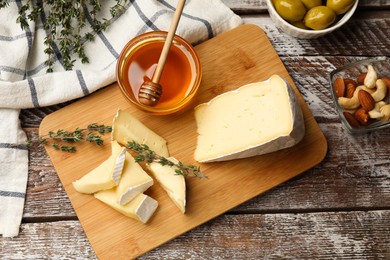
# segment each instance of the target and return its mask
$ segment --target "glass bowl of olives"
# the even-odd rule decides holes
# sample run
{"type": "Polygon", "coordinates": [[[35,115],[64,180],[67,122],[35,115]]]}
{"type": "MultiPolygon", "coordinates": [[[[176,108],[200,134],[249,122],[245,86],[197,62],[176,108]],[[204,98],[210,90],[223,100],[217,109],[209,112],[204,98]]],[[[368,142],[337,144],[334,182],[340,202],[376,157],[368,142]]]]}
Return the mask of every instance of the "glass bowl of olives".
{"type": "Polygon", "coordinates": [[[349,20],[357,8],[358,0],[266,0],[268,11],[272,20],[276,26],[288,34],[294,37],[304,39],[318,38],[327,34],[339,28],[349,20]]]}

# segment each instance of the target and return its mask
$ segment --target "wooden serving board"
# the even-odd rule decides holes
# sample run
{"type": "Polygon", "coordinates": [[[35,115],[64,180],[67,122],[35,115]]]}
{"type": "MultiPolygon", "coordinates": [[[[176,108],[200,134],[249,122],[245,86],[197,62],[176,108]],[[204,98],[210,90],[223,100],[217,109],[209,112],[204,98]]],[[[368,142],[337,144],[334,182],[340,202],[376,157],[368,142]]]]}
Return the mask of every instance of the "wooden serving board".
{"type": "Polygon", "coordinates": [[[135,109],[123,98],[118,86],[114,84],[49,115],[41,122],[40,135],[46,134],[50,130],[64,129],[71,130],[96,122],[110,125],[117,110],[122,109],[135,116],[147,126],[167,140],[171,155],[177,158],[186,164],[197,164],[193,158],[197,137],[197,130],[193,110],[194,105],[208,101],[215,96],[248,83],[266,80],[273,74],[278,74],[289,82],[297,93],[305,117],[306,135],[299,144],[291,148],[265,155],[225,162],[200,164],[202,171],[210,178],[206,179],[187,178],[187,210],[185,216],[180,212],[157,183],[145,192],[159,202],[159,207],[148,223],[144,224],[124,216],[97,200],[91,195],[80,194],[73,189],[72,182],[85,174],[106,159],[111,153],[109,133],[105,137],[105,144],[101,147],[91,144],[81,144],[75,154],[60,152],[48,147],[47,151],[90,242],[97,256],[101,259],[123,259],[134,258],[174,238],[248,200],[290,179],[320,163],[327,152],[327,142],[320,129],[281,61],[264,33],[259,27],[252,25],[243,25],[235,29],[220,35],[195,47],[200,57],[203,69],[203,79],[197,96],[187,111],[169,116],[153,116],[135,109]]]}

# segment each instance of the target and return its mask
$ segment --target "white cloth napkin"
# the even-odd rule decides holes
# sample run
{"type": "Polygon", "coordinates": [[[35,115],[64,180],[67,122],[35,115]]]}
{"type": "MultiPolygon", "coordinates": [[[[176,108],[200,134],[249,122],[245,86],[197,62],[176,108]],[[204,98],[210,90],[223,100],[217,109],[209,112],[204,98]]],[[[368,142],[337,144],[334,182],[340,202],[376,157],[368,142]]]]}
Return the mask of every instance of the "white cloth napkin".
{"type": "MultiPolygon", "coordinates": [[[[126,11],[112,22],[110,26],[102,33],[95,36],[95,41],[86,44],[86,52],[91,62],[87,64],[82,64],[77,61],[72,71],[65,71],[59,51],[59,46],[54,46],[56,56],[53,73],[46,73],[44,47],[43,43],[46,33],[42,25],[46,20],[45,15],[41,15],[41,21],[36,23],[29,22],[29,27],[26,31],[20,30],[20,25],[16,23],[18,11],[22,4],[20,0],[11,1],[7,8],[0,10],[0,188],[0,233],[5,237],[17,236],[23,213],[24,200],[28,175],[28,150],[25,144],[26,136],[20,126],[19,113],[21,109],[48,106],[85,96],[115,81],[115,69],[116,61],[124,45],[132,38],[138,34],[153,30],[168,30],[178,0],[130,0],[125,4],[126,11]]],[[[177,31],[177,34],[194,44],[201,42],[241,24],[242,20],[219,0],[187,0],[177,31]]],[[[104,13],[107,18],[108,9],[115,1],[101,1],[104,13]]],[[[87,16],[87,23],[91,21],[91,17],[87,16]]]]}

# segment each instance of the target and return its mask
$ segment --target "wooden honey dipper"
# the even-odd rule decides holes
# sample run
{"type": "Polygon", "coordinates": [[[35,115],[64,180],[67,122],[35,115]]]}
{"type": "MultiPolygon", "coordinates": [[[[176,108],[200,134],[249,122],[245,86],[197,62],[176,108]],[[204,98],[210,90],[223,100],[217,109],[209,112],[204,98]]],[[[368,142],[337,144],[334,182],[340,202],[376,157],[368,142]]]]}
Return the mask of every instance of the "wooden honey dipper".
{"type": "Polygon", "coordinates": [[[172,43],[183,9],[184,8],[185,0],[179,0],[177,5],[176,10],[165,41],[156,69],[151,80],[152,81],[145,81],[141,86],[139,90],[138,97],[140,103],[149,106],[155,106],[159,101],[161,97],[162,93],[162,88],[160,84],[159,84],[162,72],[172,43]]]}

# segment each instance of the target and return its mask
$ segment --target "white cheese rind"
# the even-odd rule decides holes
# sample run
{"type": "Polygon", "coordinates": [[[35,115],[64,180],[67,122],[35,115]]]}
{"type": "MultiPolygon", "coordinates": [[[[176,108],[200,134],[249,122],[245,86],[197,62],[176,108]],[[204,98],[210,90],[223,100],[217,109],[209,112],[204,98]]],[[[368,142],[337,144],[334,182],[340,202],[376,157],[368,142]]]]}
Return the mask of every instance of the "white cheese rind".
{"type": "MultiPolygon", "coordinates": [[[[184,215],[186,204],[186,187],[185,178],[183,175],[179,175],[175,173],[175,167],[171,167],[167,165],[162,165],[156,162],[152,162],[154,163],[149,164],[149,168],[155,178],[166,192],[171,199],[174,203],[180,210],[184,215]]],[[[166,158],[175,163],[179,163],[174,157],[166,158]]]]}
{"type": "Polygon", "coordinates": [[[119,184],[122,173],[124,166],[126,155],[126,148],[122,147],[120,152],[115,161],[115,162],[112,175],[111,174],[113,182],[114,180],[115,185],[117,185],[119,184]]]}
{"type": "Polygon", "coordinates": [[[130,153],[126,152],[126,157],[125,162],[122,173],[121,180],[116,188],[117,200],[120,205],[123,205],[129,202],[133,199],[138,195],[146,190],[153,185],[153,180],[142,168],[135,160],[130,153]]]}
{"type": "Polygon", "coordinates": [[[293,89],[279,76],[273,75],[267,80],[263,82],[254,83],[243,86],[236,90],[224,93],[216,97],[207,103],[201,104],[195,108],[195,114],[198,130],[198,142],[194,157],[198,162],[208,162],[223,161],[249,157],[268,153],[290,147],[298,143],[305,136],[305,130],[303,114],[297,98],[293,89]]]}
{"type": "Polygon", "coordinates": [[[142,193],[138,195],[130,202],[125,205],[120,205],[117,201],[115,187],[114,189],[106,190],[95,193],[94,196],[101,201],[126,216],[133,218],[142,222],[146,224],[156,210],[158,206],[158,202],[152,198],[142,193]]]}
{"type": "Polygon", "coordinates": [[[169,157],[169,153],[166,140],[148,128],[137,119],[129,114],[119,109],[113,120],[112,129],[112,135],[111,133],[112,140],[117,140],[121,145],[127,146],[128,142],[133,140],[140,144],[145,144],[152,150],[158,154],[164,157],[169,157]]]}
{"type": "Polygon", "coordinates": [[[91,194],[101,190],[110,189],[118,184],[120,179],[125,160],[126,148],[122,148],[116,141],[112,141],[112,153],[110,157],[97,167],[77,180],[72,183],[74,187],[78,192],[87,194],[91,194]]]}

